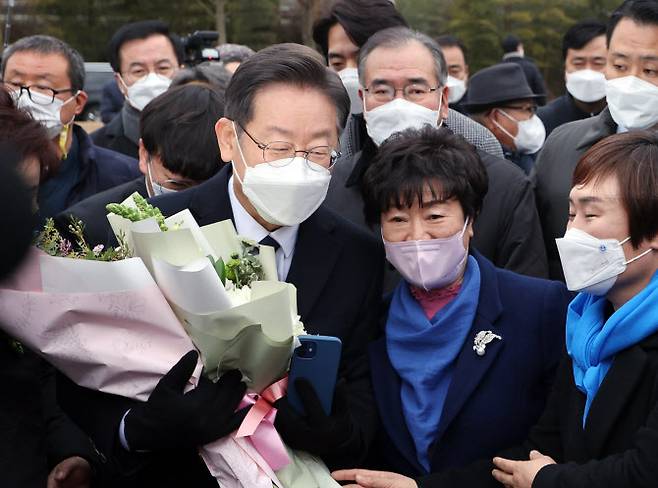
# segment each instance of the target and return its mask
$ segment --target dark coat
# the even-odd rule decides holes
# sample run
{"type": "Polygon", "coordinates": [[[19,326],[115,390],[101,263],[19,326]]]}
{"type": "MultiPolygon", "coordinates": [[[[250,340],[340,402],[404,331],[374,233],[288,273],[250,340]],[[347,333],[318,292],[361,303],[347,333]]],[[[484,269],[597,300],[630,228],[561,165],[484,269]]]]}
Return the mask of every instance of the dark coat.
{"type": "Polygon", "coordinates": [[[616,133],[618,127],[611,117],[608,107],[597,116],[563,125],[556,129],[547,140],[536,161],[534,173],[536,200],[548,257],[550,278],[564,280],[555,238],[564,236],[568,219],[568,199],[572,184],[572,178],[575,167],[581,156],[591,147],[603,138],[616,133]]]}
{"type": "MultiPolygon", "coordinates": [[[[482,210],[475,224],[473,246],[498,267],[508,269],[522,274],[539,277],[546,277],[548,273],[546,258],[531,182],[522,171],[509,161],[478,150],[480,156],[489,176],[489,189],[484,199],[482,210]]],[[[363,145],[361,151],[355,154],[351,160],[342,160],[337,163],[331,181],[326,203],[331,209],[360,226],[368,228],[363,210],[364,205],[361,190],[361,182],[364,174],[376,153],[377,148],[368,136],[362,134],[363,145]]],[[[379,238],[379,229],[375,232],[379,238]]]]}
{"type": "Polygon", "coordinates": [[[120,203],[135,192],[148,199],[144,175],[130,181],[92,196],[70,207],[55,217],[55,224],[61,234],[71,240],[72,236],[68,232],[71,215],[84,223],[84,235],[87,242],[92,247],[98,244],[117,246],[118,242],[106,217],[107,211],[105,207],[109,203],[120,203]]]}
{"type": "Polygon", "coordinates": [[[88,460],[92,466],[97,466],[100,460],[89,438],[63,414],[56,402],[54,369],[29,350],[10,346],[10,340],[0,331],[0,380],[4,390],[0,396],[0,485],[4,488],[45,488],[48,474],[55,465],[67,458],[78,455],[88,460]]]}
{"type": "Polygon", "coordinates": [[[124,96],[121,92],[117,84],[116,80],[113,78],[103,85],[101,102],[100,107],[101,117],[103,124],[108,124],[120,111],[124,103],[124,96]]]}
{"type": "Polygon", "coordinates": [[[96,145],[102,147],[124,154],[133,158],[138,159],[138,145],[125,135],[122,113],[121,110],[108,124],[93,132],[92,137],[96,145]]]}
{"type": "Polygon", "coordinates": [[[573,98],[570,94],[566,93],[565,94],[553,100],[546,105],[538,109],[537,114],[544,124],[546,131],[547,138],[554,129],[566,123],[592,117],[597,114],[582,111],[575,103],[573,98]]]}
{"type": "MultiPolygon", "coordinates": [[[[369,374],[366,346],[376,335],[380,300],[384,255],[382,242],[322,206],[300,225],[293,258],[287,280],[297,288],[298,311],[308,333],[338,336],[342,340],[343,350],[339,375],[347,380],[351,413],[362,428],[353,435],[362,437],[365,444],[369,445],[375,433],[376,419],[372,413],[375,409],[369,374]]],[[[118,455],[113,457],[125,475],[133,463],[142,467],[123,480],[119,486],[152,486],[156,479],[162,487],[195,486],[216,486],[195,452],[153,453],[149,456],[122,452],[116,438],[121,417],[132,403],[126,399],[102,394],[78,387],[69,383],[67,389],[68,402],[62,401],[74,419],[90,434],[97,444],[118,455]]],[[[231,165],[227,165],[215,176],[196,187],[170,195],[164,195],[150,200],[167,216],[188,208],[201,226],[233,218],[228,191],[228,183],[232,170],[231,165]]],[[[355,459],[340,459],[340,453],[336,454],[335,465],[346,465],[355,459]]]]}
{"type": "Polygon", "coordinates": [[[77,138],[79,146],[79,159],[78,163],[80,167],[78,181],[69,195],[67,201],[67,207],[95,194],[129,181],[141,174],[136,160],[119,153],[97,146],[93,143],[92,139],[81,127],[73,125],[73,137],[77,138]]]}
{"type": "MultiPolygon", "coordinates": [[[[504,457],[527,460],[531,448],[553,458],[559,464],[546,466],[539,471],[533,483],[532,488],[654,488],[658,479],[658,463],[655,456],[658,451],[658,333],[618,353],[591,406],[584,430],[582,420],[586,396],[575,386],[571,359],[565,355],[558,371],[554,388],[544,412],[523,446],[510,449],[501,453],[504,457]]],[[[421,488],[444,488],[462,486],[472,488],[501,488],[491,475],[492,464],[488,459],[461,470],[449,471],[425,478],[418,483],[421,488]]]]}
{"type": "Polygon", "coordinates": [[[541,106],[546,104],[546,99],[547,91],[544,79],[535,62],[531,59],[524,56],[516,55],[503,57],[505,58],[501,62],[513,62],[520,65],[523,70],[529,86],[535,95],[541,95],[543,96],[537,99],[537,103],[541,106]]]}
{"type": "MultiPolygon", "coordinates": [[[[440,421],[437,438],[430,456],[432,472],[465,465],[480,459],[490,457],[502,449],[522,442],[543,411],[564,346],[564,326],[567,306],[572,296],[561,283],[527,277],[493,267],[492,263],[478,253],[472,253],[480,267],[481,283],[477,312],[470,331],[458,357],[440,421]],[[479,356],[472,350],[475,334],[489,329],[503,338],[487,344],[484,356],[479,356]]],[[[401,380],[389,360],[384,337],[369,345],[371,376],[382,423],[371,460],[377,468],[414,477],[425,472],[417,460],[415,446],[404,417],[400,397],[401,380]]],[[[419,364],[430,359],[418,357],[419,364]]]]}

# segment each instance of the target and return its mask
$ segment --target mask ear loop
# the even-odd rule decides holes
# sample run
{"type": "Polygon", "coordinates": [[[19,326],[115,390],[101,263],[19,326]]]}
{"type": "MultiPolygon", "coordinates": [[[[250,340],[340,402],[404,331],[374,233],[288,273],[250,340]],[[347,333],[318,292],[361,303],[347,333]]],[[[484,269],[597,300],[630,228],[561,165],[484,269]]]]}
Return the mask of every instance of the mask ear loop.
{"type": "MultiPolygon", "coordinates": [[[[624,263],[626,265],[630,264],[635,261],[645,256],[653,251],[653,249],[649,248],[651,249],[648,249],[644,252],[639,255],[632,258],[624,263]]],[[[620,246],[622,246],[632,238],[630,236],[628,237],[622,241],[620,241],[620,246]]]]}
{"type": "MultiPolygon", "coordinates": [[[[503,126],[499,124],[496,120],[492,119],[492,122],[502,131],[509,137],[514,141],[516,136],[512,136],[503,126]]],[[[518,128],[518,126],[519,122],[504,111],[501,109],[497,108],[493,109],[498,111],[508,118],[516,123],[518,128]]]]}
{"type": "MultiPolygon", "coordinates": [[[[236,142],[241,159],[243,164],[245,168],[245,175],[249,167],[246,164],[246,160],[245,158],[239,142],[239,138],[237,132],[236,126],[234,121],[232,121],[232,125],[236,138],[236,142]]],[[[233,172],[236,178],[237,178],[241,185],[243,185],[243,182],[240,178],[237,171],[236,172],[234,160],[232,160],[233,168],[233,172]]]]}
{"type": "MultiPolygon", "coordinates": [[[[63,125],[62,129],[59,135],[58,146],[62,154],[62,160],[67,159],[68,153],[66,149],[66,145],[70,128],[73,123],[75,119],[75,113],[69,122],[63,125]]],[[[77,97],[81,90],[78,91],[68,99],[62,103],[62,107],[66,104],[73,100],[77,97]]]]}

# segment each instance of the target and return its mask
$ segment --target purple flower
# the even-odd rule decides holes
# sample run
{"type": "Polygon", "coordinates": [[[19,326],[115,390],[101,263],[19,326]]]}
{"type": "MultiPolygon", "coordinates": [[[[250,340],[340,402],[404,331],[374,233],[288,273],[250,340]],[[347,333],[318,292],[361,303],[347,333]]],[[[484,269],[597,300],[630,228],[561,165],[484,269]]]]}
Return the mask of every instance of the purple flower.
{"type": "Polygon", "coordinates": [[[72,246],[71,242],[65,239],[62,239],[59,244],[59,252],[63,254],[68,254],[72,251],[72,246]]]}
{"type": "Polygon", "coordinates": [[[100,244],[96,246],[95,246],[92,251],[95,256],[99,256],[102,251],[103,251],[104,247],[104,245],[100,244]]]}

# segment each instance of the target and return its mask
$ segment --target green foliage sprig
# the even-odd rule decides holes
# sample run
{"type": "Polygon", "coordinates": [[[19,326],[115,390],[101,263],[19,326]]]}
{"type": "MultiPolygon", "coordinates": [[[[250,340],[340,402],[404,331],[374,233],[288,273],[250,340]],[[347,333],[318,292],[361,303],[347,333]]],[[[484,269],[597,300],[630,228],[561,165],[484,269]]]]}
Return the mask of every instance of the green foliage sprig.
{"type": "Polygon", "coordinates": [[[165,223],[165,219],[159,208],[153,206],[148,203],[145,198],[138,194],[133,194],[133,201],[135,202],[136,208],[130,207],[125,205],[114,203],[106,205],[107,211],[125,218],[133,222],[141,221],[153,217],[159,225],[160,229],[164,232],[169,230],[165,223]]]}

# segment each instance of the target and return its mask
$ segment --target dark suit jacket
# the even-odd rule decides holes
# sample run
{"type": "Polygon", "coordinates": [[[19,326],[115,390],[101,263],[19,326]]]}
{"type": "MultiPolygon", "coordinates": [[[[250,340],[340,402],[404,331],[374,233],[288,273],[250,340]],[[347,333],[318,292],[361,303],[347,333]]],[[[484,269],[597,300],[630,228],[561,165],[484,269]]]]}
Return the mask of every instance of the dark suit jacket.
{"type": "MultiPolygon", "coordinates": [[[[376,423],[374,401],[369,377],[366,344],[376,335],[384,255],[382,242],[322,206],[300,225],[295,250],[287,280],[297,287],[298,310],[307,331],[312,334],[334,335],[340,338],[343,344],[343,352],[339,374],[347,380],[351,413],[362,428],[353,435],[360,436],[365,446],[369,445],[375,433],[376,423]]],[[[69,401],[61,403],[69,408],[72,416],[87,430],[98,445],[116,453],[116,433],[121,418],[131,403],[119,397],[111,397],[77,387],[69,383],[66,393],[69,401]]],[[[160,208],[165,215],[171,215],[187,207],[201,226],[233,217],[228,192],[228,182],[233,168],[228,164],[215,176],[198,186],[178,193],[154,198],[151,203],[160,208]]],[[[212,479],[206,484],[193,484],[189,479],[195,472],[201,480],[204,470],[195,454],[186,451],[177,454],[153,453],[145,462],[151,463],[136,471],[133,478],[123,480],[121,486],[140,486],[140,482],[159,480],[163,486],[212,486],[212,479]]],[[[336,458],[326,460],[336,466],[352,464],[356,458],[354,452],[336,452],[336,458]]],[[[138,454],[127,456],[128,460],[119,467],[125,473],[124,467],[137,462],[138,454]]]]}
{"type": "Polygon", "coordinates": [[[61,234],[73,242],[75,241],[68,231],[71,215],[84,223],[84,235],[87,242],[92,247],[98,244],[117,246],[118,242],[106,217],[107,213],[105,206],[109,203],[120,203],[135,192],[148,199],[144,175],[123,184],[96,194],[68,208],[54,218],[55,223],[61,234]]]}
{"type": "MultiPolygon", "coordinates": [[[[530,276],[547,277],[548,273],[546,255],[531,181],[511,162],[478,149],[478,153],[487,171],[489,188],[483,202],[482,210],[475,222],[475,229],[472,245],[497,266],[530,276]]],[[[354,161],[338,161],[335,172],[341,175],[337,178],[332,178],[326,202],[330,207],[364,228],[368,228],[363,209],[363,199],[361,187],[362,178],[376,153],[377,148],[368,136],[362,134],[360,138],[363,144],[359,151],[353,157],[354,161]],[[342,173],[347,169],[349,174],[342,173]]],[[[373,234],[380,237],[378,228],[373,234]]],[[[390,281],[387,275],[387,290],[390,281]]]]}
{"type": "Polygon", "coordinates": [[[538,157],[534,169],[536,203],[542,227],[548,259],[550,275],[552,279],[564,279],[555,238],[564,236],[568,219],[568,199],[571,188],[574,169],[581,156],[595,144],[605,137],[616,133],[617,125],[612,118],[607,106],[598,116],[565,124],[555,129],[546,142],[538,157]]]}
{"type": "Polygon", "coordinates": [[[0,331],[0,382],[3,386],[3,391],[0,395],[0,485],[4,488],[42,488],[46,486],[46,479],[51,469],[57,464],[68,457],[81,456],[88,460],[92,466],[97,466],[100,460],[89,438],[65,416],[56,404],[54,369],[27,349],[18,352],[11,347],[7,337],[0,331]]]}
{"type": "Polygon", "coordinates": [[[121,153],[134,158],[138,160],[138,146],[125,135],[122,114],[120,110],[113,119],[108,124],[93,132],[92,137],[96,145],[102,147],[121,153]]]}
{"type": "Polygon", "coordinates": [[[575,103],[573,97],[568,93],[567,93],[553,100],[546,105],[538,109],[537,114],[544,124],[546,131],[547,138],[554,129],[566,123],[589,118],[595,115],[591,113],[582,111],[575,103]]]}
{"type": "Polygon", "coordinates": [[[80,168],[77,182],[67,198],[67,205],[72,205],[90,196],[133,179],[141,174],[139,170],[137,161],[122,154],[95,145],[89,135],[81,127],[73,125],[73,135],[79,143],[78,164],[80,168]]]}
{"type": "MultiPolygon", "coordinates": [[[[584,430],[582,425],[585,397],[575,386],[571,359],[565,355],[560,365],[555,384],[546,408],[539,421],[532,429],[524,446],[501,452],[506,458],[527,460],[530,449],[535,449],[554,458],[558,464],[546,466],[539,471],[533,483],[532,488],[655,488],[658,478],[658,463],[655,456],[658,451],[658,334],[654,334],[640,343],[630,347],[617,355],[592,404],[584,430]]],[[[460,486],[478,488],[500,488],[500,484],[491,477],[491,461],[482,461],[463,470],[454,470],[427,477],[418,483],[421,488],[444,488],[460,486]]]]}
{"type": "MultiPolygon", "coordinates": [[[[503,448],[518,444],[525,439],[530,428],[536,422],[544,408],[564,346],[564,327],[567,305],[572,296],[561,283],[527,277],[497,268],[480,254],[473,252],[480,269],[481,281],[478,306],[473,324],[457,360],[430,458],[432,472],[465,465],[482,458],[490,457],[503,448]],[[490,330],[503,338],[487,344],[484,356],[479,356],[473,351],[474,338],[478,332],[490,330]]],[[[371,461],[377,468],[417,477],[425,472],[417,460],[415,446],[404,417],[400,397],[401,380],[390,362],[384,336],[369,346],[370,369],[379,412],[383,426],[374,445],[371,461]]],[[[431,357],[418,357],[419,367],[431,357]]]]}

